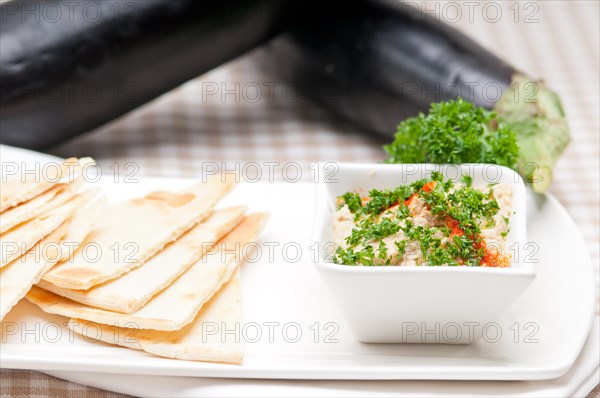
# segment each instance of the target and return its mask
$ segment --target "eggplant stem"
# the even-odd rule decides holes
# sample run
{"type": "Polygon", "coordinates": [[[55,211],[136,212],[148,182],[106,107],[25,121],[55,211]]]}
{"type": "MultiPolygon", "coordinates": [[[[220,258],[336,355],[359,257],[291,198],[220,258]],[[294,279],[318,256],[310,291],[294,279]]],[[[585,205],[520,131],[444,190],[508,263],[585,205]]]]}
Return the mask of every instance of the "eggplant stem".
{"type": "Polygon", "coordinates": [[[552,171],[558,159],[570,142],[571,137],[565,114],[559,96],[548,88],[543,81],[537,81],[520,74],[514,74],[511,84],[493,108],[497,113],[517,134],[517,141],[519,145],[518,171],[523,178],[532,185],[534,192],[543,193],[551,184],[553,175],[552,171]]]}

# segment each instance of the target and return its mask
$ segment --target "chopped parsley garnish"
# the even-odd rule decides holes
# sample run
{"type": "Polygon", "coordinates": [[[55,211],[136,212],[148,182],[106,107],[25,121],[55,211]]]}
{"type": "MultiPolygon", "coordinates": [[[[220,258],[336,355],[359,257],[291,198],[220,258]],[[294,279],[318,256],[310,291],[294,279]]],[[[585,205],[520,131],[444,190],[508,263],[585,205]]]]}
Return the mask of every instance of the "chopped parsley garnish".
{"type": "Polygon", "coordinates": [[[349,246],[355,246],[361,243],[365,244],[376,239],[377,241],[389,236],[396,234],[400,229],[399,223],[389,218],[382,218],[380,222],[376,223],[366,222],[369,220],[365,220],[359,224],[359,228],[353,229],[351,235],[346,238],[346,241],[349,246]]]}
{"type": "Polygon", "coordinates": [[[465,184],[467,187],[471,187],[473,182],[472,177],[466,174],[463,174],[461,178],[461,182],[465,184]]]}
{"type": "Polygon", "coordinates": [[[351,249],[344,249],[340,247],[337,248],[333,257],[333,260],[335,263],[351,265],[374,265],[374,250],[372,246],[367,246],[361,250],[356,252],[351,249]]]}
{"type": "Polygon", "coordinates": [[[361,198],[357,193],[347,192],[341,197],[344,201],[344,203],[348,206],[349,210],[353,213],[357,212],[362,206],[362,202],[361,198]]]}
{"type": "Polygon", "coordinates": [[[369,192],[369,196],[370,200],[366,203],[363,209],[363,214],[370,215],[379,213],[395,205],[400,201],[409,196],[413,191],[408,186],[401,186],[393,190],[384,190],[382,191],[374,189],[369,192]]]}
{"type": "Polygon", "coordinates": [[[504,216],[501,217],[506,225],[506,230],[502,232],[501,231],[501,236],[505,239],[510,231],[510,228],[509,223],[510,219],[508,217],[504,216]]]}

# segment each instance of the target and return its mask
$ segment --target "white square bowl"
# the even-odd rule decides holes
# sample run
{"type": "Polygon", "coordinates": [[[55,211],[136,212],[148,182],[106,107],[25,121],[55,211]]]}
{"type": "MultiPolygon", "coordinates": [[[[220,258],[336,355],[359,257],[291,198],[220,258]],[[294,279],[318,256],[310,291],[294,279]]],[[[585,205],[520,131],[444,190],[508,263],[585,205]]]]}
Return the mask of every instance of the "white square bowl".
{"type": "Polygon", "coordinates": [[[318,248],[315,264],[358,341],[368,343],[435,343],[464,344],[476,342],[495,322],[527,288],[535,277],[535,268],[522,253],[526,244],[526,208],[525,187],[522,179],[515,171],[501,166],[484,164],[443,165],[423,164],[358,164],[318,163],[316,167],[316,209],[312,241],[318,248]],[[510,268],[443,266],[352,266],[336,264],[330,261],[334,246],[333,222],[337,208],[335,199],[349,190],[367,193],[371,189],[389,189],[429,177],[432,171],[440,171],[446,177],[458,182],[463,174],[471,175],[474,184],[491,183],[505,183],[510,185],[512,192],[512,211],[506,246],[512,256],[510,268]]]}

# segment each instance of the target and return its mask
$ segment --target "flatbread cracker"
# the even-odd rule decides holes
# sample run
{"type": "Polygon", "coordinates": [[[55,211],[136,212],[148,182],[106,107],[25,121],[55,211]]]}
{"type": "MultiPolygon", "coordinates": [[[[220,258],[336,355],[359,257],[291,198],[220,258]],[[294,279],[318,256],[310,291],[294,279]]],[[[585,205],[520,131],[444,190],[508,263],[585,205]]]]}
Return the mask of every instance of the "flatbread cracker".
{"type": "Polygon", "coordinates": [[[100,210],[105,201],[104,197],[99,197],[96,192],[90,191],[76,196],[76,197],[54,211],[67,219],[65,222],[21,257],[0,270],[0,321],[9,310],[29,291],[34,284],[39,282],[43,274],[60,260],[68,259],[90,232],[95,219],[100,215],[100,210]]]}
{"type": "Polygon", "coordinates": [[[229,279],[239,264],[253,247],[253,240],[262,226],[265,218],[261,213],[248,216],[231,232],[217,244],[213,250],[193,265],[167,288],[160,292],[143,307],[132,314],[122,314],[84,305],[62,297],[34,286],[26,296],[29,301],[37,305],[45,312],[65,316],[69,318],[80,318],[103,324],[122,326],[132,322],[141,329],[165,330],[169,331],[178,330],[193,321],[202,307],[229,279]]]}
{"type": "Polygon", "coordinates": [[[241,312],[241,293],[239,271],[237,270],[230,280],[211,299],[198,314],[194,321],[179,331],[169,332],[129,329],[95,323],[79,319],[70,319],[68,326],[73,331],[88,338],[145,351],[159,356],[186,360],[228,363],[238,364],[242,362],[243,354],[242,339],[233,333],[224,333],[224,331],[241,330],[242,317],[241,312]]]}
{"type": "Polygon", "coordinates": [[[27,165],[27,170],[11,175],[2,178],[0,182],[0,213],[29,200],[41,194],[60,182],[72,182],[80,169],[95,162],[90,158],[70,158],[59,164],[53,164],[38,167],[38,171],[33,165],[27,165]]]}
{"type": "Polygon", "coordinates": [[[0,235],[0,268],[4,267],[16,260],[32,248],[45,237],[50,234],[66,221],[66,216],[58,214],[47,214],[38,217],[26,223],[21,224],[7,232],[0,235]]]}
{"type": "Polygon", "coordinates": [[[0,270],[0,321],[8,312],[30,289],[33,284],[39,281],[44,272],[46,271],[57,262],[60,256],[60,252],[59,245],[66,233],[66,224],[65,223],[41,241],[33,248],[16,261],[0,270]]]}
{"type": "Polygon", "coordinates": [[[83,304],[112,311],[130,314],[138,310],[144,305],[155,295],[168,286],[179,276],[195,263],[219,240],[242,221],[245,210],[244,206],[214,211],[210,217],[187,232],[176,241],[171,243],[140,267],[136,268],[121,276],[86,290],[61,289],[43,280],[37,285],[41,288],[83,304]]]}
{"type": "Polygon", "coordinates": [[[17,225],[30,220],[49,211],[60,206],[75,196],[83,184],[83,178],[79,178],[72,183],[59,183],[49,189],[38,196],[3,212],[0,218],[0,233],[4,233],[17,225]]]}
{"type": "MultiPolygon", "coordinates": [[[[86,206],[86,203],[91,202],[92,196],[98,196],[98,190],[89,190],[79,195],[51,211],[25,223],[21,224],[5,233],[0,235],[1,254],[0,263],[0,268],[5,266],[16,260],[30,249],[37,243],[56,229],[64,222],[73,217],[73,214],[77,212],[81,213],[90,211],[90,207],[86,206]]],[[[81,214],[73,219],[77,222],[75,223],[70,223],[69,232],[69,236],[73,235],[81,235],[74,232],[78,229],[82,231],[87,235],[91,229],[91,225],[86,227],[77,225],[77,223],[87,223],[94,218],[81,214]]],[[[81,241],[76,236],[74,238],[77,243],[81,241]]]]}
{"type": "Polygon", "coordinates": [[[215,204],[233,185],[232,179],[223,182],[220,176],[212,179],[205,183],[197,184],[178,193],[164,192],[154,192],[145,197],[107,205],[103,215],[84,245],[87,250],[92,245],[96,255],[92,256],[88,251],[79,250],[71,261],[58,264],[43,276],[44,280],[58,287],[69,289],[86,290],[94,286],[117,277],[141,265],[169,243],[175,240],[185,232],[207,217],[215,204]]]}
{"type": "Polygon", "coordinates": [[[58,264],[62,261],[69,261],[82,243],[91,232],[103,213],[107,204],[107,199],[101,192],[100,188],[94,188],[86,191],[78,195],[62,206],[57,211],[70,214],[70,216],[67,222],[67,229],[64,240],[61,244],[62,249],[58,264]]]}

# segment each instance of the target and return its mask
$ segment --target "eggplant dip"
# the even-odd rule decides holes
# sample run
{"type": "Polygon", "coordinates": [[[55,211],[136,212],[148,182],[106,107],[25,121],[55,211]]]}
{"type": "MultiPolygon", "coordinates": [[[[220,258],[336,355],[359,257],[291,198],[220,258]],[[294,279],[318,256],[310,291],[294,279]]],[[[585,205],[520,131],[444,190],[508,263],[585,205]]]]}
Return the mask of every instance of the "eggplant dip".
{"type": "Polygon", "coordinates": [[[338,206],[333,225],[336,248],[333,257],[335,263],[349,265],[381,266],[386,265],[415,266],[463,266],[508,267],[510,263],[510,256],[505,248],[512,208],[512,192],[508,184],[486,184],[474,186],[469,176],[463,176],[460,183],[444,178],[440,172],[433,172],[430,179],[424,179],[389,190],[370,190],[367,197],[355,192],[348,192],[338,198],[338,206]]]}

